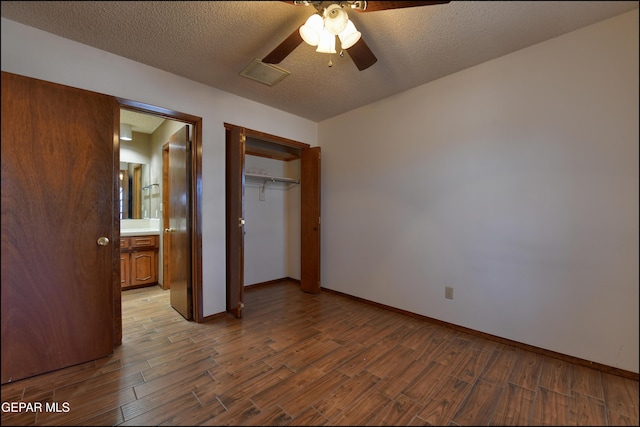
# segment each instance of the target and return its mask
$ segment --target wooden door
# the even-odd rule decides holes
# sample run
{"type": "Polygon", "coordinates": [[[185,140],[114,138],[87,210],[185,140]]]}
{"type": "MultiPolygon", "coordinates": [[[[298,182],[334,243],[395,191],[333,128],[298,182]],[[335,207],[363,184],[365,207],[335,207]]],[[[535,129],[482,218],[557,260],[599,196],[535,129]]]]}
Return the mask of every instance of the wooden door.
{"type": "Polygon", "coordinates": [[[119,106],[113,97],[8,73],[2,71],[2,159],[2,191],[1,368],[1,383],[6,383],[104,357],[114,352],[114,286],[119,286],[119,259],[118,179],[114,171],[119,170],[118,136],[119,106]],[[97,242],[102,236],[110,240],[101,245],[97,242]]]}
{"type": "Polygon", "coordinates": [[[226,257],[226,311],[238,318],[242,317],[244,286],[244,161],[246,137],[245,129],[234,127],[226,130],[226,257]]]}
{"type": "Polygon", "coordinates": [[[301,277],[301,289],[306,292],[315,293],[320,293],[320,229],[321,225],[320,216],[320,147],[302,148],[301,163],[301,277]]]}
{"type": "Polygon", "coordinates": [[[191,260],[189,233],[190,233],[188,220],[189,216],[190,195],[187,177],[189,176],[187,157],[189,141],[189,129],[186,125],[170,137],[168,158],[169,168],[169,225],[164,227],[169,229],[170,238],[169,261],[170,302],[173,308],[177,310],[185,319],[189,320],[193,318],[192,307],[191,260]]]}
{"type": "Polygon", "coordinates": [[[163,289],[170,289],[170,264],[169,262],[170,258],[171,234],[169,226],[170,222],[170,200],[169,163],[169,143],[166,143],[163,147],[162,155],[163,161],[162,178],[163,182],[162,191],[162,205],[163,203],[162,215],[164,227],[164,232],[162,238],[162,261],[163,276],[162,274],[163,281],[162,285],[163,289]]]}

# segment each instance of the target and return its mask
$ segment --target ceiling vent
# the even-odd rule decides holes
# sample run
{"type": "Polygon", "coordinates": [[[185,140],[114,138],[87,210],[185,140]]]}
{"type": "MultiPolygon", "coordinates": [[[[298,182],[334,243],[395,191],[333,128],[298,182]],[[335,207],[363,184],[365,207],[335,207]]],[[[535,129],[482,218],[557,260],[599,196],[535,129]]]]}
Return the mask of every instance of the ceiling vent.
{"type": "Polygon", "coordinates": [[[252,79],[269,86],[273,86],[289,75],[290,72],[272,64],[263,63],[260,59],[256,58],[240,72],[240,75],[247,78],[252,79]]]}

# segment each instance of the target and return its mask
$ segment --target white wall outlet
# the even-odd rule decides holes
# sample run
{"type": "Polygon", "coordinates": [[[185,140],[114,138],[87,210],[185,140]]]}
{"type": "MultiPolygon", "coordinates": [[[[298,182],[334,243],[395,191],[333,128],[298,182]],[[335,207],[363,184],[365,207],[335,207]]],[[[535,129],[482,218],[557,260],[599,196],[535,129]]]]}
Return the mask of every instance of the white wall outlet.
{"type": "Polygon", "coordinates": [[[445,287],[445,298],[448,299],[453,299],[453,287],[445,287]]]}

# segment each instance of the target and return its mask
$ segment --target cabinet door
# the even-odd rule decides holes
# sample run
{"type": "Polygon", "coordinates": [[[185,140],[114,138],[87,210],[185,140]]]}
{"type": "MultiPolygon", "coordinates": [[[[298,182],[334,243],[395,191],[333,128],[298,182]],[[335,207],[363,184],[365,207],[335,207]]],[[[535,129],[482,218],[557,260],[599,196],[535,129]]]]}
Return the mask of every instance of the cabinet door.
{"type": "Polygon", "coordinates": [[[133,252],[130,254],[131,270],[131,285],[151,284],[152,283],[157,282],[157,254],[155,250],[151,250],[147,251],[133,252]]]}
{"type": "Polygon", "coordinates": [[[121,288],[125,288],[131,285],[130,280],[130,253],[121,253],[120,257],[121,275],[121,288]]]}
{"type": "Polygon", "coordinates": [[[130,241],[129,238],[122,237],[120,241],[120,249],[122,250],[126,250],[128,249],[130,245],[130,241]]]}
{"type": "Polygon", "coordinates": [[[128,238],[121,238],[120,243],[120,285],[123,290],[131,285],[130,276],[130,255],[128,251],[129,250],[130,242],[128,238]]]}

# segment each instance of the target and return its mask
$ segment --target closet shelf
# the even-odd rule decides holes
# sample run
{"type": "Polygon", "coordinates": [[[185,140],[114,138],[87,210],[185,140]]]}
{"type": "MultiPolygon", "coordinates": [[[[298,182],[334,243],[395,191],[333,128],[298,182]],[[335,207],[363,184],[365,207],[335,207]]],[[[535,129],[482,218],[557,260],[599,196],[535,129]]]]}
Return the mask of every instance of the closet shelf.
{"type": "Polygon", "coordinates": [[[278,177],[266,175],[257,174],[245,173],[245,177],[248,178],[260,179],[265,181],[278,182],[290,183],[295,184],[299,184],[300,182],[299,180],[291,178],[283,177],[278,177]]]}

